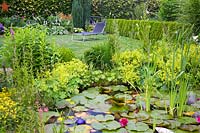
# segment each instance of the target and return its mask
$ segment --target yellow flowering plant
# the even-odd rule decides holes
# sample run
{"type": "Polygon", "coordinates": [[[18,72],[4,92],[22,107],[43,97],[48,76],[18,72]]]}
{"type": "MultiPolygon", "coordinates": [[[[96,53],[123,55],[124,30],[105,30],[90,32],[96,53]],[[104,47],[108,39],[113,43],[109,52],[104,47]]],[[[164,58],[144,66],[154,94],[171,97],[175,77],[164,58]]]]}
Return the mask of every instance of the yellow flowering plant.
{"type": "Polygon", "coordinates": [[[18,103],[12,100],[11,97],[12,96],[10,92],[9,93],[5,87],[4,89],[3,87],[2,92],[0,92],[0,127],[7,129],[9,129],[9,130],[13,128],[14,128],[18,121],[17,115],[18,111],[18,103]]]}

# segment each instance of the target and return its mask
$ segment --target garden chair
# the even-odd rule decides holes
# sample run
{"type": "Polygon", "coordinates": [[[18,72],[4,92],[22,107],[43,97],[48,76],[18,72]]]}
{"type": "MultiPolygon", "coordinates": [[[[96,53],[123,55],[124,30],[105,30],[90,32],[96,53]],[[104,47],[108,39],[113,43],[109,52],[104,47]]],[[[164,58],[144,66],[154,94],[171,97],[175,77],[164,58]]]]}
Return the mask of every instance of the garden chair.
{"type": "MultiPolygon", "coordinates": [[[[93,31],[89,32],[84,32],[86,31],[76,34],[77,35],[82,35],[83,37],[83,39],[81,40],[85,41],[85,37],[87,36],[94,35],[104,34],[104,30],[106,25],[105,21],[103,22],[98,22],[96,23],[94,28],[93,31]]],[[[73,40],[73,35],[72,38],[73,40]]]]}

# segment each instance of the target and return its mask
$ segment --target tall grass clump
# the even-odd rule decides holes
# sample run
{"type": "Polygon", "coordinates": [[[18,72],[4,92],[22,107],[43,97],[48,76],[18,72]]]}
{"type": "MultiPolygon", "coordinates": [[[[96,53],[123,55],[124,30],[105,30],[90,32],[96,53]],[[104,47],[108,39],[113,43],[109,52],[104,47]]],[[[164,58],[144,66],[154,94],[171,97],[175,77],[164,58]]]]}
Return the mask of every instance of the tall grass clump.
{"type": "Polygon", "coordinates": [[[85,62],[89,65],[92,65],[93,67],[93,68],[101,70],[107,70],[112,68],[113,66],[112,60],[112,56],[116,53],[118,45],[118,40],[116,36],[115,35],[111,35],[110,37],[109,35],[108,41],[93,47],[84,53],[84,58],[85,62]]]}

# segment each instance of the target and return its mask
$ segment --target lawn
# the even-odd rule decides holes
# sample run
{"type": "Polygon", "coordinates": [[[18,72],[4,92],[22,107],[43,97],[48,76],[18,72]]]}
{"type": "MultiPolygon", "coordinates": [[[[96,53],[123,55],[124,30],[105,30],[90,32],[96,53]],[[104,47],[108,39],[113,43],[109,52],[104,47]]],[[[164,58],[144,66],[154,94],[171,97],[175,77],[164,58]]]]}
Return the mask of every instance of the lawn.
{"type": "MultiPolygon", "coordinates": [[[[82,41],[82,36],[74,36],[74,38],[72,41],[72,35],[56,35],[52,36],[48,36],[48,40],[51,42],[55,42],[58,45],[70,48],[71,49],[72,49],[77,57],[81,57],[85,51],[96,45],[102,44],[108,40],[109,35],[100,35],[96,36],[92,35],[93,36],[87,36],[85,41],[82,41]]],[[[142,42],[138,40],[132,39],[127,37],[123,37],[121,36],[117,39],[119,39],[119,45],[120,51],[129,50],[137,48],[141,46],[142,44],[142,42]]],[[[3,43],[3,37],[0,37],[0,45],[4,44],[3,43]]]]}

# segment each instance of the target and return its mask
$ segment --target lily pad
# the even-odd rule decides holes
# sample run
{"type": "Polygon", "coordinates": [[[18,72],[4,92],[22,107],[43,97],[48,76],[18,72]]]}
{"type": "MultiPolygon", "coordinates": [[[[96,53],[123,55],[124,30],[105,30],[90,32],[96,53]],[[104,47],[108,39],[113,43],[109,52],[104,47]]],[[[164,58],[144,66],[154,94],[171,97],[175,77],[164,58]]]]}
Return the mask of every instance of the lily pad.
{"type": "Polygon", "coordinates": [[[59,109],[62,109],[66,107],[72,108],[73,107],[76,105],[75,102],[70,99],[66,99],[62,100],[56,103],[56,107],[59,109]]]}
{"type": "Polygon", "coordinates": [[[75,96],[74,96],[71,98],[72,100],[73,101],[77,104],[82,104],[83,105],[87,103],[88,101],[88,99],[84,96],[80,94],[75,96]]]}
{"type": "Polygon", "coordinates": [[[95,122],[91,124],[92,127],[97,130],[101,130],[106,128],[107,127],[103,124],[98,122],[95,122]]]}
{"type": "Polygon", "coordinates": [[[127,105],[123,106],[115,106],[117,105],[113,106],[109,109],[111,113],[112,112],[128,112],[129,108],[127,105]]]}
{"type": "Polygon", "coordinates": [[[174,120],[168,120],[166,121],[170,123],[170,126],[169,124],[168,128],[173,129],[179,128],[178,127],[182,124],[178,121],[174,120]]]}
{"type": "Polygon", "coordinates": [[[42,112],[42,120],[45,124],[51,117],[59,117],[61,115],[57,112],[50,111],[46,112],[42,112]]]}
{"type": "Polygon", "coordinates": [[[128,88],[127,87],[122,85],[117,85],[119,86],[111,86],[111,89],[114,91],[119,91],[124,92],[128,90],[128,88]]]}
{"type": "Polygon", "coordinates": [[[140,111],[139,113],[135,114],[136,117],[138,121],[141,121],[146,120],[150,118],[149,114],[148,114],[144,111],[140,111]]]}
{"type": "Polygon", "coordinates": [[[121,116],[126,118],[133,119],[137,117],[131,113],[134,113],[133,112],[129,113],[128,114],[126,113],[121,113],[121,116]]]}
{"type": "Polygon", "coordinates": [[[85,111],[89,110],[85,107],[83,106],[77,106],[72,109],[77,112],[85,111]]]}
{"type": "Polygon", "coordinates": [[[45,133],[51,133],[60,132],[64,132],[68,130],[68,127],[67,126],[63,126],[55,124],[48,124],[46,125],[45,126],[45,133]]]}
{"type": "Polygon", "coordinates": [[[76,126],[73,132],[76,133],[90,133],[90,129],[91,131],[92,127],[88,125],[79,125],[77,126],[76,126]]]}
{"type": "Polygon", "coordinates": [[[135,123],[131,121],[129,122],[128,123],[128,124],[126,128],[127,129],[131,131],[136,131],[143,132],[148,130],[149,128],[149,126],[147,124],[140,122],[135,123]]]}
{"type": "Polygon", "coordinates": [[[120,99],[128,100],[132,100],[132,96],[128,94],[121,93],[117,93],[119,94],[114,95],[115,98],[120,99]]]}
{"type": "Polygon", "coordinates": [[[102,115],[97,115],[96,114],[95,119],[99,121],[105,121],[103,122],[107,121],[114,120],[114,116],[112,115],[104,115],[106,116],[102,115]]]}
{"type": "Polygon", "coordinates": [[[194,131],[198,131],[199,130],[200,132],[200,125],[181,125],[179,128],[182,130],[193,132],[194,131]]]}
{"type": "Polygon", "coordinates": [[[190,124],[196,124],[197,123],[195,119],[191,117],[182,117],[177,120],[182,124],[187,124],[185,125],[190,124]]]}
{"type": "Polygon", "coordinates": [[[115,130],[121,127],[122,126],[118,123],[120,122],[114,121],[107,121],[109,122],[104,122],[104,124],[106,127],[106,129],[111,130],[115,130]]]}

